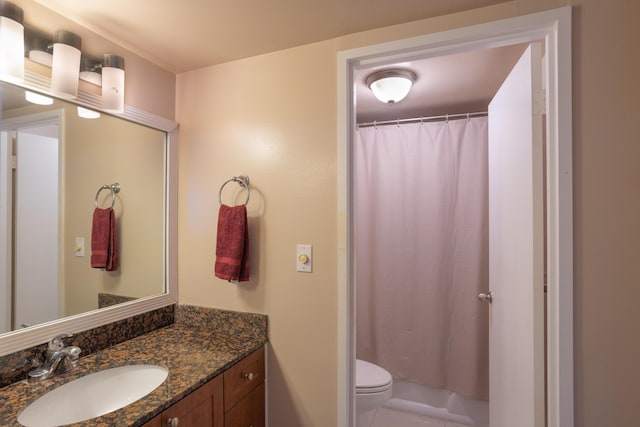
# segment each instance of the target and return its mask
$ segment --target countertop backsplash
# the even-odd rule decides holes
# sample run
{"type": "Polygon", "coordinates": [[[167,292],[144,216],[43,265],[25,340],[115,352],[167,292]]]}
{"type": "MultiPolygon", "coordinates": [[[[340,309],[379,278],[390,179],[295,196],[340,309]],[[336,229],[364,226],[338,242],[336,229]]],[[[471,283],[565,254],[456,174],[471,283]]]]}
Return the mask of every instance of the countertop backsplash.
{"type": "MultiPolygon", "coordinates": [[[[66,344],[79,346],[82,350],[81,357],[85,357],[99,351],[124,341],[128,340],[174,323],[176,306],[171,305],[85,331],[74,333],[73,337],[66,340],[66,344]]],[[[25,379],[27,372],[32,369],[33,362],[42,362],[41,358],[47,347],[47,342],[42,344],[0,357],[0,388],[21,380],[25,379]]]]}
{"type": "MultiPolygon", "coordinates": [[[[85,357],[101,350],[150,332],[176,323],[195,328],[203,328],[212,333],[220,332],[229,333],[255,333],[260,335],[253,338],[268,340],[266,335],[267,327],[267,316],[251,313],[236,312],[213,308],[177,304],[168,306],[89,330],[75,333],[73,337],[67,340],[67,345],[78,345],[82,350],[81,357],[85,357]]],[[[0,389],[17,381],[25,379],[34,362],[40,362],[47,347],[47,342],[39,345],[0,357],[0,389]]]]}
{"type": "Polygon", "coordinates": [[[6,386],[0,389],[0,425],[17,426],[16,416],[20,410],[43,394],[69,381],[100,370],[128,364],[145,363],[166,366],[170,371],[166,381],[150,394],[126,407],[94,419],[74,424],[80,426],[109,426],[114,425],[139,426],[267,343],[268,339],[268,321],[266,315],[184,305],[174,305],[137,316],[96,329],[75,334],[68,344],[78,345],[84,350],[77,366],[70,372],[54,376],[34,386],[25,382],[26,374],[30,367],[29,359],[37,356],[45,350],[45,344],[0,358],[1,368],[14,373],[3,377],[6,386]],[[6,369],[8,364],[13,364],[12,369],[6,369]]]}

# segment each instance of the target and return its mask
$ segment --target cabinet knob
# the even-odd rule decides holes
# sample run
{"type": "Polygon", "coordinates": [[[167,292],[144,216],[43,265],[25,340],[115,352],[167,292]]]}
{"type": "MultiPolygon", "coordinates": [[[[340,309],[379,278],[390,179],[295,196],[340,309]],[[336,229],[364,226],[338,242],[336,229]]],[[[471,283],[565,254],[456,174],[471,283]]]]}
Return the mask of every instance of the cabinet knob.
{"type": "Polygon", "coordinates": [[[179,418],[177,417],[172,417],[174,418],[169,418],[167,421],[167,426],[170,427],[178,427],[179,423],[179,418]]]}
{"type": "Polygon", "coordinates": [[[254,378],[254,374],[252,373],[248,373],[244,375],[245,379],[248,381],[252,381],[254,378]]]}

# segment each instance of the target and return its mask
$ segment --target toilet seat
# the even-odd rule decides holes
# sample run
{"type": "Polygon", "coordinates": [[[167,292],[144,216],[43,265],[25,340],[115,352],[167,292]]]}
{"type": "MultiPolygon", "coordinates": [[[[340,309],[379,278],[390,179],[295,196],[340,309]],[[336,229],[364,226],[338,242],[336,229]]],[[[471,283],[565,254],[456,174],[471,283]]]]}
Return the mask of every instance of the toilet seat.
{"type": "Polygon", "coordinates": [[[392,377],[385,369],[372,363],[362,360],[356,359],[356,394],[366,394],[383,392],[389,389],[392,385],[392,377]]]}

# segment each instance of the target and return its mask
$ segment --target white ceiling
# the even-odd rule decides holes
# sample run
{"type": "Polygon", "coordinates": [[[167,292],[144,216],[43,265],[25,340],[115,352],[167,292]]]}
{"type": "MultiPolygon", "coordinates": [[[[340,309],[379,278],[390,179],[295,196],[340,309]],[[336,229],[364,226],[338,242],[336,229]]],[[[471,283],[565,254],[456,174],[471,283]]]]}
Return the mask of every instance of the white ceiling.
{"type": "MultiPolygon", "coordinates": [[[[177,73],[328,39],[361,31],[497,4],[505,0],[274,0],[53,0],[34,0],[169,71],[177,73]]],[[[418,79],[409,96],[400,103],[390,106],[378,102],[364,85],[364,79],[373,69],[356,72],[358,121],[382,120],[425,115],[464,113],[484,109],[521,52],[521,47],[496,48],[400,64],[417,72],[418,79]]]]}
{"type": "Polygon", "coordinates": [[[488,104],[527,46],[521,44],[497,48],[476,50],[457,54],[426,59],[381,67],[358,70],[354,73],[356,84],[357,123],[417,117],[478,112],[486,111],[488,104]],[[377,100],[365,84],[366,77],[376,70],[392,68],[409,69],[417,74],[417,79],[406,98],[395,104],[384,104],[377,100]]]}

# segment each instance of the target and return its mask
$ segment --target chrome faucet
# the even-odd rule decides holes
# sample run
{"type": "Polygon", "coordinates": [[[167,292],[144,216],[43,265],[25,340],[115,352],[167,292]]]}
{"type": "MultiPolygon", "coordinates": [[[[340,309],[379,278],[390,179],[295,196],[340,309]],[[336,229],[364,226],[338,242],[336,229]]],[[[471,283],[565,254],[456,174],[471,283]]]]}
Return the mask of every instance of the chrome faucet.
{"type": "Polygon", "coordinates": [[[78,346],[65,346],[64,342],[64,338],[72,337],[72,334],[63,334],[53,338],[48,344],[47,350],[45,354],[45,362],[40,366],[28,372],[28,383],[36,383],[48,378],[55,373],[64,373],[74,368],[77,364],[81,350],[78,346]]]}

